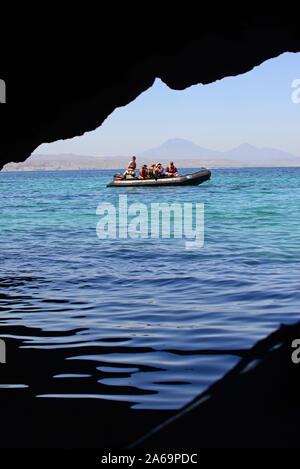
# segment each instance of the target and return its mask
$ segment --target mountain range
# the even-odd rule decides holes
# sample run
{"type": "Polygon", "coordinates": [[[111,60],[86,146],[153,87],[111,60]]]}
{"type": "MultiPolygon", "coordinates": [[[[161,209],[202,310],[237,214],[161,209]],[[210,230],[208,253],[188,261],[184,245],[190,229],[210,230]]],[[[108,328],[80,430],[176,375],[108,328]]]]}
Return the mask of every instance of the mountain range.
{"type": "MultiPolygon", "coordinates": [[[[180,168],[189,168],[206,167],[210,168],[225,167],[264,166],[300,166],[300,157],[287,152],[272,148],[258,148],[247,143],[244,143],[233,149],[223,152],[213,150],[202,147],[188,140],[179,138],[174,138],[166,141],[159,146],[136,154],[138,168],[142,164],[150,164],[154,162],[161,162],[165,167],[170,160],[174,160],[175,165],[180,168]]],[[[32,154],[24,163],[9,163],[3,167],[3,171],[64,170],[97,169],[122,169],[126,167],[131,155],[126,156],[102,157],[68,154],[52,155],[32,154]]]]}
{"type": "Polygon", "coordinates": [[[168,140],[159,146],[145,151],[137,155],[142,159],[148,157],[156,159],[158,158],[191,159],[203,159],[219,159],[233,161],[240,163],[244,163],[247,165],[259,164],[260,165],[269,165],[275,163],[279,163],[282,165],[295,163],[296,165],[300,165],[300,158],[290,153],[276,149],[270,148],[258,148],[247,143],[244,143],[233,149],[223,152],[216,151],[202,147],[186,139],[176,139],[178,138],[168,140]]]}

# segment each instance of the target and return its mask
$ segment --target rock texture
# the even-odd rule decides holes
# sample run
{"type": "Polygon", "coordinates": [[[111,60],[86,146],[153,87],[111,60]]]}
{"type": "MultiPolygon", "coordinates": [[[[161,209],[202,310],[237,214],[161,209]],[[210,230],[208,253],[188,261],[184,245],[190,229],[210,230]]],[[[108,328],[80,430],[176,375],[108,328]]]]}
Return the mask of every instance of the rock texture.
{"type": "Polygon", "coordinates": [[[132,16],[127,5],[123,12],[118,6],[118,16],[104,12],[94,15],[92,10],[85,17],[82,12],[82,25],[73,24],[71,17],[59,26],[57,21],[46,27],[44,23],[36,20],[31,40],[28,39],[29,25],[25,34],[20,34],[19,38],[2,58],[0,77],[6,84],[6,104],[0,104],[1,141],[0,146],[0,169],[6,162],[22,162],[42,143],[79,136],[98,127],[115,108],[127,104],[152,85],[156,77],[160,78],[171,88],[180,90],[197,83],[207,84],[225,77],[244,73],[266,60],[287,51],[300,52],[300,36],[296,17],[271,12],[264,18],[256,12],[232,15],[200,14],[199,10],[177,11],[165,15],[153,6],[145,8],[141,14],[132,16]]]}
{"type": "Polygon", "coordinates": [[[250,349],[244,352],[244,356],[237,365],[221,379],[216,382],[203,393],[169,419],[138,440],[131,444],[129,448],[155,448],[170,449],[174,452],[183,448],[187,450],[211,449],[264,448],[299,448],[299,439],[297,433],[297,424],[300,414],[299,398],[298,394],[300,363],[299,365],[300,323],[292,325],[284,325],[265,338],[259,341],[250,349]]]}

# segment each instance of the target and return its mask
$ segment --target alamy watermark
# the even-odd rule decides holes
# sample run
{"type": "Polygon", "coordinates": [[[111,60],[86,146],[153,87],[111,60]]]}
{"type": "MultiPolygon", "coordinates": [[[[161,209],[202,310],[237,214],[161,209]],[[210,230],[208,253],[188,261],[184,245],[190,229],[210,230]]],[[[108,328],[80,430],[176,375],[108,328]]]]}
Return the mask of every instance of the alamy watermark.
{"type": "Polygon", "coordinates": [[[294,339],[291,345],[291,347],[295,349],[292,353],[291,358],[293,363],[296,364],[300,363],[300,339],[294,339]]]}
{"type": "Polygon", "coordinates": [[[96,232],[99,239],[125,239],[129,238],[136,239],[185,239],[185,249],[198,249],[204,246],[204,203],[187,202],[183,203],[175,202],[170,204],[163,202],[159,203],[155,202],[148,204],[140,202],[135,202],[128,205],[127,195],[120,195],[117,205],[110,202],[102,202],[97,206],[96,214],[102,216],[98,222],[96,228],[96,232]]]}
{"type": "Polygon", "coordinates": [[[292,92],[291,97],[292,102],[296,104],[300,103],[300,79],[294,79],[292,82],[291,87],[296,89],[292,92]]]}
{"type": "Polygon", "coordinates": [[[2,79],[0,79],[0,103],[6,103],[6,84],[4,80],[2,79]]]}
{"type": "Polygon", "coordinates": [[[0,339],[0,363],[6,363],[6,345],[4,340],[2,339],[0,339]]]}

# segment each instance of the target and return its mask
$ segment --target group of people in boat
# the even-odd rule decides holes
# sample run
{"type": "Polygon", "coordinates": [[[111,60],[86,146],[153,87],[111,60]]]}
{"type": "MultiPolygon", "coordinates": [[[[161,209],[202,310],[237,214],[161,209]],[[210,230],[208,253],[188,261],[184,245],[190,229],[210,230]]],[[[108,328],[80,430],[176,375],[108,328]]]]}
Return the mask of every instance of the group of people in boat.
{"type": "MultiPolygon", "coordinates": [[[[174,177],[178,176],[178,171],[172,160],[165,171],[161,164],[162,163],[155,163],[148,166],[145,164],[142,166],[139,172],[139,179],[143,179],[154,178],[156,179],[164,177],[174,177]]],[[[136,178],[136,158],[137,157],[133,156],[130,161],[128,166],[124,174],[123,173],[124,178],[136,178]]]]}

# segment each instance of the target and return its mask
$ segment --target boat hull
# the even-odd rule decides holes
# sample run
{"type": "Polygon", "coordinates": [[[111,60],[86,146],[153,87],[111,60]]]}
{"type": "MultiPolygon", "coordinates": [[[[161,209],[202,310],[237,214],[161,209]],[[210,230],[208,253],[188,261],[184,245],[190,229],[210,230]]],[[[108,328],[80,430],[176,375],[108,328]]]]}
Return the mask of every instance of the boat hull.
{"type": "Polygon", "coordinates": [[[106,185],[109,187],[138,187],[143,186],[147,187],[160,186],[169,186],[192,185],[198,185],[210,179],[211,173],[208,169],[204,169],[195,173],[184,175],[176,177],[169,177],[154,179],[133,179],[115,180],[106,185]]]}

